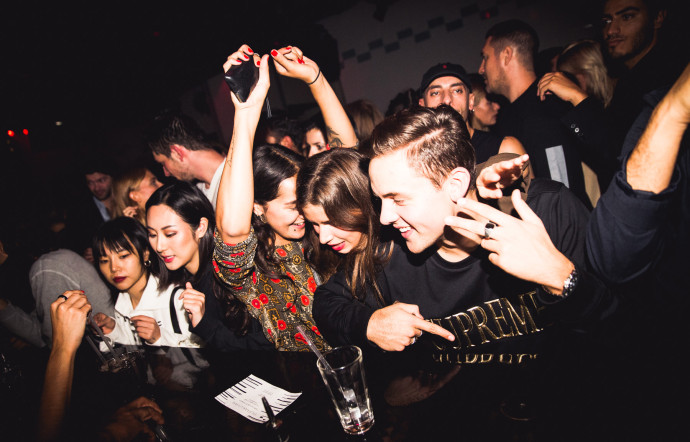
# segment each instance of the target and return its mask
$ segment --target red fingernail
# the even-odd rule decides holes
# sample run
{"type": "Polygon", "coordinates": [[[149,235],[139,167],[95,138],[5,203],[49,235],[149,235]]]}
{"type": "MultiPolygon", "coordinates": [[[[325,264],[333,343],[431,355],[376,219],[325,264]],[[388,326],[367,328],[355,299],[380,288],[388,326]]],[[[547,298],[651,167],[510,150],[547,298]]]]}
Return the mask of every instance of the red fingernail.
{"type": "Polygon", "coordinates": [[[291,46],[287,46],[286,48],[287,50],[291,50],[291,46]]]}
{"type": "Polygon", "coordinates": [[[257,60],[257,61],[256,65],[259,66],[260,66],[260,60],[257,60]]]}
{"type": "Polygon", "coordinates": [[[300,64],[304,64],[305,62],[304,63],[303,59],[298,59],[298,63],[300,64]]]}
{"type": "Polygon", "coordinates": [[[250,48],[248,46],[247,51],[251,54],[252,54],[255,52],[250,48]]]}
{"type": "Polygon", "coordinates": [[[274,57],[278,55],[278,52],[276,50],[272,50],[271,53],[272,57],[273,55],[274,57]]]}
{"type": "Polygon", "coordinates": [[[242,54],[245,59],[248,60],[249,60],[249,56],[245,54],[242,54]]]}

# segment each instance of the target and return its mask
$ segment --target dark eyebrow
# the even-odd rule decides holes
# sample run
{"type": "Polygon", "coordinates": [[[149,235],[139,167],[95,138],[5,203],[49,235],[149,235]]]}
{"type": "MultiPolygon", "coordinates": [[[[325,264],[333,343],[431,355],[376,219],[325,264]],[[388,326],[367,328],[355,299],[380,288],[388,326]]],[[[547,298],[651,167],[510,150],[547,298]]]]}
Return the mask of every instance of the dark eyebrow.
{"type": "MultiPolygon", "coordinates": [[[[452,87],[461,86],[465,84],[461,81],[457,81],[459,82],[454,83],[447,87],[452,87]]],[[[441,86],[439,85],[434,85],[436,86],[431,86],[427,89],[434,89],[441,88],[441,86]]]]}
{"type": "Polygon", "coordinates": [[[615,16],[621,15],[627,12],[640,12],[640,8],[631,6],[629,6],[627,7],[622,9],[614,13],[615,16]]]}
{"type": "Polygon", "coordinates": [[[388,193],[383,195],[378,198],[384,199],[382,198],[394,198],[398,196],[400,194],[396,192],[390,192],[388,193]]]}

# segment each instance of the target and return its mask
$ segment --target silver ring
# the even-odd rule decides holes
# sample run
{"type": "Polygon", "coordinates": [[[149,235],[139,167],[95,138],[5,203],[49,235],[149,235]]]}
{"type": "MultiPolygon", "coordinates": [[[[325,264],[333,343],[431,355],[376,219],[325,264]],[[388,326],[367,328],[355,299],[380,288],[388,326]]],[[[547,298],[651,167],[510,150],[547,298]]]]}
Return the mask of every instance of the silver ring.
{"type": "Polygon", "coordinates": [[[487,222],[484,227],[484,239],[491,239],[491,236],[492,232],[496,226],[497,225],[491,222],[487,222]]]}
{"type": "Polygon", "coordinates": [[[416,343],[418,337],[416,335],[414,336],[413,336],[411,341],[409,345],[412,345],[416,343]]]}
{"type": "Polygon", "coordinates": [[[68,298],[63,294],[62,294],[58,296],[56,300],[62,298],[66,301],[68,298]]]}

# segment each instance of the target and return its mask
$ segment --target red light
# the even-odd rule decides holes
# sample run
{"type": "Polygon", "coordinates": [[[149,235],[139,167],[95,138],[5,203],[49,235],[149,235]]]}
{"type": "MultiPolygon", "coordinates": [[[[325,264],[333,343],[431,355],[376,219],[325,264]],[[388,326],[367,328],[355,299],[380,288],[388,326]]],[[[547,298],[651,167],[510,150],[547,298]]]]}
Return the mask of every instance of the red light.
{"type": "Polygon", "coordinates": [[[8,130],[7,133],[9,137],[14,137],[15,133],[13,130],[8,130]]]}
{"type": "Polygon", "coordinates": [[[28,129],[23,129],[23,131],[22,131],[25,136],[28,136],[29,132],[28,129]]]}

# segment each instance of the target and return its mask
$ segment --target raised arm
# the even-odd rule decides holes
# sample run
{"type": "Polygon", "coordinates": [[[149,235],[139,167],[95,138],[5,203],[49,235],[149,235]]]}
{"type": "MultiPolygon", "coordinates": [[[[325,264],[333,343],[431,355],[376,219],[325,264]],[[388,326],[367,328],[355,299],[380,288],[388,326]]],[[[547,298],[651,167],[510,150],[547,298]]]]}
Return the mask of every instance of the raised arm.
{"type": "Polygon", "coordinates": [[[53,331],[52,349],[48,361],[45,374],[45,382],[42,394],[39,415],[39,426],[37,438],[40,441],[60,440],[60,435],[63,419],[70,402],[74,369],[75,356],[85,331],[87,315],[92,308],[85,295],[79,290],[65,291],[58,299],[51,304],[51,316],[53,331]]]}
{"type": "Polygon", "coordinates": [[[681,144],[681,140],[690,122],[690,66],[689,64],[674,85],[655,109],[645,131],[628,159],[626,166],[627,183],[635,190],[647,191],[655,193],[659,193],[668,187],[672,177],[681,144]]]}
{"type": "Polygon", "coordinates": [[[271,52],[277,72],[281,75],[302,80],[307,84],[322,113],[326,127],[328,144],[332,147],[357,147],[358,141],[354,129],[347,114],[335,93],[318,66],[314,61],[303,55],[302,51],[297,46],[289,46],[271,52]]]}
{"type": "Polygon", "coordinates": [[[238,51],[229,56],[223,67],[225,73],[231,66],[243,63],[255,63],[259,68],[260,73],[258,82],[245,102],[241,103],[231,91],[231,96],[235,109],[233,133],[220,184],[217,203],[216,214],[217,228],[224,242],[234,244],[241,242],[249,236],[254,199],[253,186],[252,150],[255,133],[263,106],[270,84],[268,68],[268,55],[261,58],[251,50],[250,46],[242,45],[238,51]]]}

